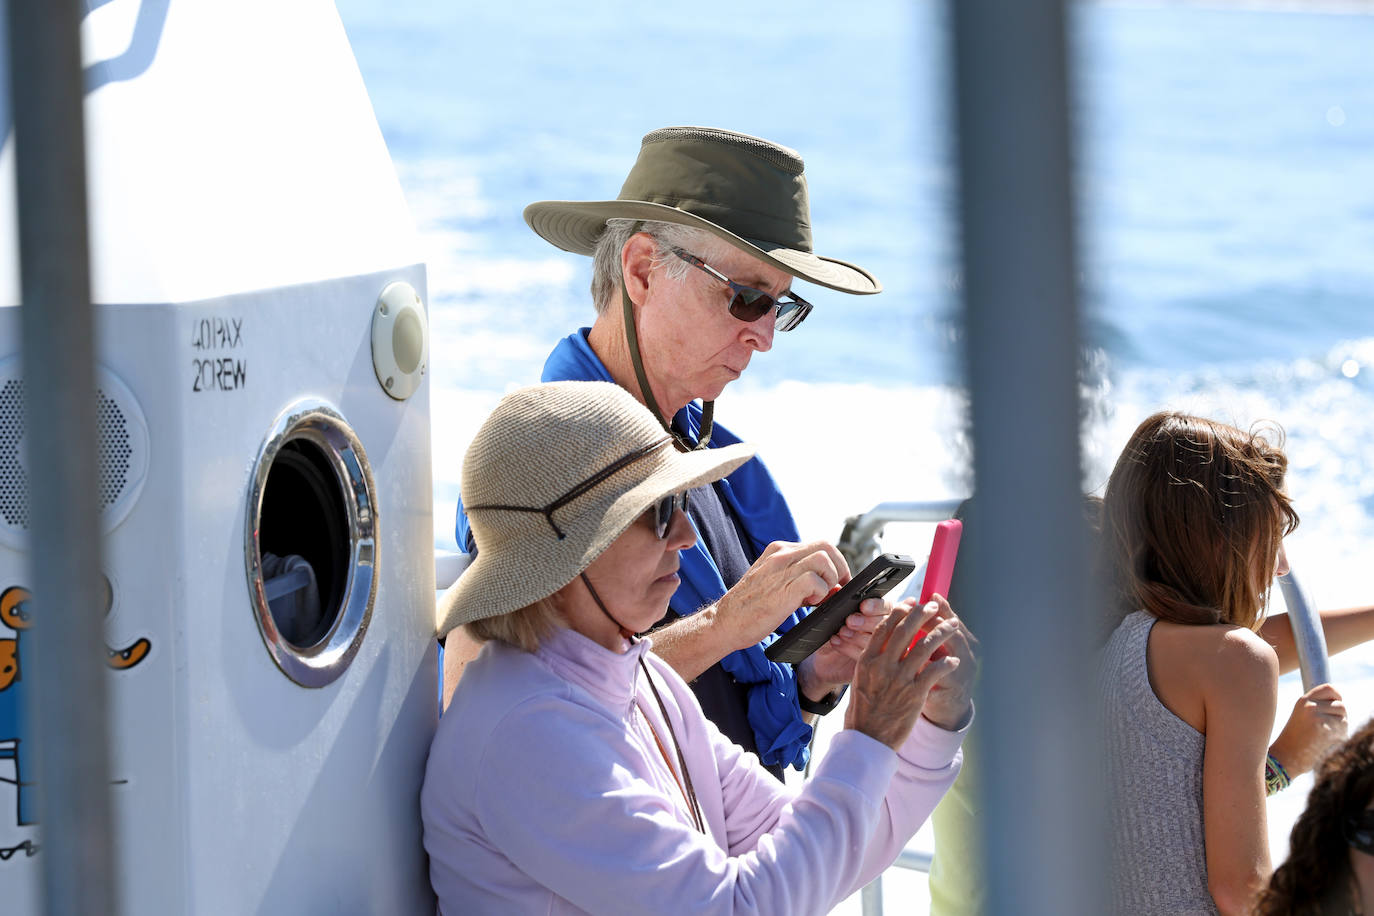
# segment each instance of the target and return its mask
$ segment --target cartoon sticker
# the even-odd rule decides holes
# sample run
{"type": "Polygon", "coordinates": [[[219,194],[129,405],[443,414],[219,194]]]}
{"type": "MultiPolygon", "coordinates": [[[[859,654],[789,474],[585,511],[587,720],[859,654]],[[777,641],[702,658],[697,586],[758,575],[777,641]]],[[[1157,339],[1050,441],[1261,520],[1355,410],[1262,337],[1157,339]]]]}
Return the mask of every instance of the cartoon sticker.
{"type": "MultiPolygon", "coordinates": [[[[14,634],[12,638],[0,637],[0,760],[13,760],[14,779],[0,777],[0,786],[7,783],[15,786],[18,795],[17,822],[19,826],[33,825],[36,820],[36,800],[34,796],[32,742],[27,739],[25,718],[24,669],[27,662],[25,633],[32,625],[32,608],[30,591],[20,586],[11,586],[0,594],[0,635],[8,628],[14,634]]],[[[107,665],[114,670],[127,670],[141,663],[149,654],[152,645],[148,639],[140,638],[121,650],[107,647],[107,665]]],[[[0,861],[5,861],[21,851],[31,857],[40,848],[29,840],[13,848],[0,848],[0,861]]],[[[106,615],[112,607],[112,595],[106,582],[106,615]]]]}

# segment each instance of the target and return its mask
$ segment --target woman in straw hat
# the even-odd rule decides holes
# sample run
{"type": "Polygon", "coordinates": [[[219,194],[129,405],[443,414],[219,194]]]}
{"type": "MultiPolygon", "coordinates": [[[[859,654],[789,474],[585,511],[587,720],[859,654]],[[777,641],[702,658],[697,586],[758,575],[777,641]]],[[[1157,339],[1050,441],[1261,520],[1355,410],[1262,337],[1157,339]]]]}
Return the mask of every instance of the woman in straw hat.
{"type": "MultiPolygon", "coordinates": [[[[476,435],[464,462],[462,484],[480,553],[441,604],[441,633],[461,624],[485,646],[466,671],[432,744],[421,801],[425,844],[441,911],[472,913],[825,913],[891,863],[956,777],[962,733],[921,717],[929,692],[961,665],[956,656],[930,660],[937,646],[962,637],[946,603],[935,610],[894,607],[857,663],[845,724],[811,779],[801,788],[782,785],[706,720],[687,684],[636,635],[659,621],[678,582],[679,552],[696,538],[681,505],[683,492],[726,475],[754,454],[746,444],[682,453],[648,410],[617,385],[598,382],[559,382],[519,390],[505,397],[476,435]]],[[[955,724],[964,730],[972,716],[970,706],[955,724]]]]}

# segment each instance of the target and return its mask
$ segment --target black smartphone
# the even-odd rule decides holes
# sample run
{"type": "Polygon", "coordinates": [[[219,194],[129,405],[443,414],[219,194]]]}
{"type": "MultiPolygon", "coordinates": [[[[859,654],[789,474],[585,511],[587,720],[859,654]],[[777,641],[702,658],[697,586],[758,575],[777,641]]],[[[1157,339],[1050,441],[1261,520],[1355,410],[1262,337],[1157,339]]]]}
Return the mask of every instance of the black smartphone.
{"type": "Polygon", "coordinates": [[[842,626],[847,617],[856,611],[863,600],[884,595],[915,571],[915,564],[911,557],[899,554],[882,554],[871,562],[840,589],[816,606],[810,614],[765,649],[766,657],[775,662],[797,664],[825,644],[842,626]]]}

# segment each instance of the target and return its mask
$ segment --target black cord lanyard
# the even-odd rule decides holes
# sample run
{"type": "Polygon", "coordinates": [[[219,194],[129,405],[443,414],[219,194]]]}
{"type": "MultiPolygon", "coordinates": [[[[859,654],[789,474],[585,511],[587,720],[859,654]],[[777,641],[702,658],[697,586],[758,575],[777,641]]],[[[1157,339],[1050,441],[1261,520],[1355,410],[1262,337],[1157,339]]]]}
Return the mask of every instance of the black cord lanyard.
{"type": "Polygon", "coordinates": [[[642,656],[639,661],[674,745],[682,778],[678,779],[662,742],[643,710],[636,706],[653,736],[663,758],[683,794],[689,808],[695,828],[703,834],[707,833],[702,810],[698,799],[681,749],[681,745],[676,736],[665,706],[651,676],[642,656]]]}

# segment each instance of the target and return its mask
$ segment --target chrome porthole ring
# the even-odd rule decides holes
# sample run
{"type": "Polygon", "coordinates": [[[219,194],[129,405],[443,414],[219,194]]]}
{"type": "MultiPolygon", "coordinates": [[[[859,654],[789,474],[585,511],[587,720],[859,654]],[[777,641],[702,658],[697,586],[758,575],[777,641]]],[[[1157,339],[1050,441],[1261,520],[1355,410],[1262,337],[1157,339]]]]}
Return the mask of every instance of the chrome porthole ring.
{"type": "Polygon", "coordinates": [[[374,480],[362,444],[339,412],[321,400],[305,399],[292,404],[275,422],[258,455],[246,500],[245,559],[250,600],[262,639],[275,664],[288,678],[305,687],[318,688],[332,683],[345,671],[357,653],[369,625],[377,589],[377,512],[374,480]]]}

